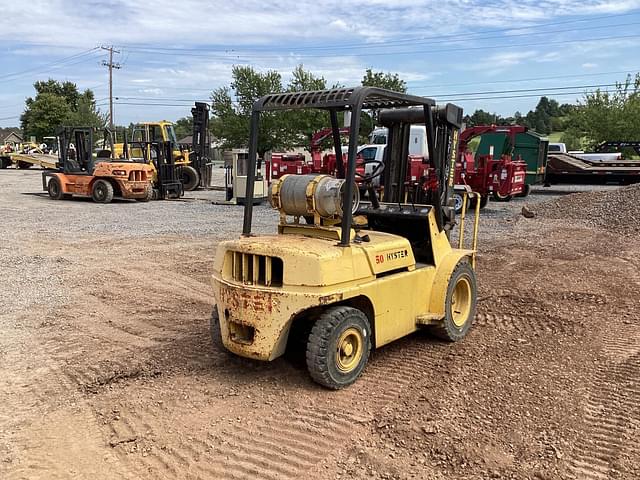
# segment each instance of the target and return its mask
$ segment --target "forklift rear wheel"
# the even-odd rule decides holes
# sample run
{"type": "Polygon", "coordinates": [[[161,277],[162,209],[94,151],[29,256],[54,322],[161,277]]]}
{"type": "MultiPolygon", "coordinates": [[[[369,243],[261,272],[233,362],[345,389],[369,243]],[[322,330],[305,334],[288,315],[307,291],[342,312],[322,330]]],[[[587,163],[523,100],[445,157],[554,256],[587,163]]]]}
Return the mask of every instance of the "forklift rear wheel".
{"type": "Polygon", "coordinates": [[[28,162],[20,161],[17,162],[17,167],[20,169],[27,169],[31,168],[32,164],[28,162]]]}
{"type": "Polygon", "coordinates": [[[493,194],[493,198],[495,201],[502,202],[507,202],[512,200],[513,196],[511,195],[502,195],[498,192],[494,192],[493,194]]]}
{"type": "Polygon", "coordinates": [[[93,200],[97,203],[109,203],[113,200],[114,192],[113,186],[107,180],[101,179],[97,179],[92,188],[92,196],[93,200]]]}
{"type": "Polygon", "coordinates": [[[199,183],[199,175],[196,169],[189,165],[185,165],[180,167],[179,172],[180,180],[183,185],[184,191],[190,191],[194,190],[198,187],[199,183]]]}
{"type": "Polygon", "coordinates": [[[0,169],[5,169],[9,167],[12,163],[11,159],[7,157],[0,157],[0,169]]]}
{"type": "Polygon", "coordinates": [[[217,307],[217,305],[214,305],[210,319],[210,332],[212,344],[216,349],[225,352],[227,351],[223,344],[221,334],[219,317],[217,307]]]}
{"type": "Polygon", "coordinates": [[[477,297],[477,287],[475,273],[472,267],[466,260],[459,263],[452,273],[447,290],[445,309],[445,318],[441,324],[432,327],[432,331],[437,337],[451,342],[458,341],[464,338],[468,332],[475,316],[477,297]]]}
{"type": "Polygon", "coordinates": [[[329,308],[319,315],[312,329],[307,343],[306,358],[308,369],[313,380],[330,389],[340,389],[352,384],[361,374],[368,360],[371,347],[371,328],[366,315],[358,309],[346,306],[334,306],[329,308]]]}
{"type": "Polygon", "coordinates": [[[61,184],[60,180],[54,177],[55,178],[51,178],[48,184],[47,190],[50,197],[55,200],[60,200],[65,198],[61,184]]]}

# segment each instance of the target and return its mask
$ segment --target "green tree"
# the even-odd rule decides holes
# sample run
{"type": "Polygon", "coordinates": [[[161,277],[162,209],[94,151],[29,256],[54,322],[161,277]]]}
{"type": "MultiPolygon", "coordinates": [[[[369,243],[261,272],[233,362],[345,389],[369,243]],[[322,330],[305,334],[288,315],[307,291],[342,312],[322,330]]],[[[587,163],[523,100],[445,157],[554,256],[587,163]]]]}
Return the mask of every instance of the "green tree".
{"type": "Polygon", "coordinates": [[[33,136],[39,139],[45,136],[52,135],[57,127],[64,124],[72,112],[65,97],[50,93],[37,94],[36,99],[28,98],[26,102],[26,108],[21,118],[22,129],[26,137],[33,136]]]}
{"type": "MultiPolygon", "coordinates": [[[[375,72],[370,68],[366,70],[361,83],[362,86],[369,86],[382,88],[403,93],[407,92],[407,84],[397,73],[385,72],[380,71],[375,72]]],[[[377,109],[369,112],[362,112],[359,135],[361,142],[366,141],[377,122],[377,109]]]]}
{"type": "Polygon", "coordinates": [[[372,69],[367,69],[361,83],[364,86],[370,86],[377,87],[399,92],[406,93],[407,89],[406,82],[400,78],[398,74],[393,74],[389,72],[373,72],[372,69]]]}
{"type": "Polygon", "coordinates": [[[464,120],[468,128],[481,125],[486,125],[499,124],[500,120],[500,116],[494,113],[487,112],[481,109],[477,109],[471,116],[467,115],[464,120]]]}
{"type": "Polygon", "coordinates": [[[189,135],[192,135],[193,131],[193,117],[184,117],[177,120],[174,125],[176,136],[178,140],[179,140],[189,135]]]}
{"type": "MultiPolygon", "coordinates": [[[[298,144],[309,146],[313,134],[319,130],[330,125],[330,119],[327,112],[319,110],[293,110],[285,113],[285,120],[292,137],[288,139],[288,143],[293,145],[298,144]]],[[[316,90],[323,90],[327,88],[326,80],[322,77],[317,77],[312,73],[305,70],[301,63],[293,70],[291,79],[288,84],[287,89],[288,92],[294,92],[316,90]]]]}
{"type": "Polygon", "coordinates": [[[21,127],[26,137],[35,136],[40,139],[44,136],[52,135],[58,127],[62,125],[103,127],[106,123],[106,119],[96,107],[93,91],[89,90],[80,93],[74,83],[66,81],[62,83],[52,79],[45,81],[38,81],[34,83],[35,97],[28,97],[25,102],[25,110],[21,117],[21,127]]]}
{"type": "MultiPolygon", "coordinates": [[[[234,66],[232,70],[232,81],[230,86],[218,88],[212,92],[212,116],[211,125],[213,134],[222,141],[223,148],[244,148],[248,147],[250,118],[254,102],[266,94],[326,89],[326,79],[311,74],[300,65],[293,70],[291,79],[285,89],[280,73],[273,71],[259,72],[249,66],[234,66]]],[[[258,152],[260,156],[269,151],[285,149],[300,145],[308,145],[313,133],[329,124],[329,117],[327,112],[298,110],[286,112],[265,112],[261,113],[260,134],[258,140],[258,152]]]]}
{"type": "MultiPolygon", "coordinates": [[[[281,75],[277,72],[271,70],[264,73],[259,72],[249,66],[234,66],[232,70],[232,82],[230,87],[221,87],[213,91],[211,96],[212,104],[211,112],[212,116],[211,125],[213,134],[222,141],[223,148],[244,148],[248,147],[250,120],[253,103],[264,95],[283,92],[281,75]]],[[[274,113],[266,112],[261,115],[260,134],[258,140],[258,152],[261,157],[267,151],[280,148],[287,144],[288,134],[282,127],[282,121],[278,119],[274,113]]]]}
{"type": "Polygon", "coordinates": [[[592,147],[604,141],[613,140],[634,140],[640,138],[640,73],[634,77],[628,76],[624,82],[616,84],[614,91],[610,92],[599,89],[585,94],[584,97],[569,115],[570,124],[572,125],[570,133],[580,138],[585,137],[587,147],[592,147]]]}
{"type": "Polygon", "coordinates": [[[88,126],[96,128],[104,128],[107,123],[107,115],[100,112],[97,108],[93,92],[90,90],[86,90],[78,97],[76,109],[72,110],[65,122],[66,123],[71,126],[88,126]]]}

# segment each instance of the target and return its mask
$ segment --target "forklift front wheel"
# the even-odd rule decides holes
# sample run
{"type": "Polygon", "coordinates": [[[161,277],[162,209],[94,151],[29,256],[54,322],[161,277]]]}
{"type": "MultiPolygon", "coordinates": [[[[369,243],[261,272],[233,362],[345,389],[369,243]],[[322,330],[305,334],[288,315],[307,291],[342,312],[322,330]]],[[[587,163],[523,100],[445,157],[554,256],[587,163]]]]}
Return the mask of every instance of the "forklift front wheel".
{"type": "Polygon", "coordinates": [[[141,198],[137,199],[137,201],[142,202],[148,202],[154,199],[154,191],[150,184],[148,186],[145,192],[145,196],[141,198]]]}
{"type": "Polygon", "coordinates": [[[97,179],[92,188],[92,197],[95,203],[110,203],[113,199],[114,194],[114,190],[113,186],[109,181],[102,179],[97,179]]]}
{"type": "Polygon", "coordinates": [[[48,193],[50,197],[55,200],[60,200],[65,198],[60,180],[54,177],[50,179],[47,188],[48,193]]]}
{"type": "Polygon", "coordinates": [[[438,337],[444,340],[452,342],[462,340],[466,335],[471,327],[476,312],[477,294],[477,287],[475,273],[470,264],[466,261],[462,261],[457,266],[452,273],[447,290],[445,308],[445,317],[441,324],[432,327],[433,333],[438,337]]]}
{"type": "Polygon", "coordinates": [[[191,166],[187,165],[179,167],[179,175],[185,191],[190,191],[194,190],[198,187],[200,179],[199,175],[197,170],[191,166]]]}
{"type": "Polygon", "coordinates": [[[344,306],[329,307],[329,308],[319,315],[311,331],[307,344],[306,358],[308,369],[313,380],[328,388],[337,390],[352,384],[360,375],[364,369],[369,357],[371,346],[371,328],[366,315],[361,311],[355,308],[344,306]]]}

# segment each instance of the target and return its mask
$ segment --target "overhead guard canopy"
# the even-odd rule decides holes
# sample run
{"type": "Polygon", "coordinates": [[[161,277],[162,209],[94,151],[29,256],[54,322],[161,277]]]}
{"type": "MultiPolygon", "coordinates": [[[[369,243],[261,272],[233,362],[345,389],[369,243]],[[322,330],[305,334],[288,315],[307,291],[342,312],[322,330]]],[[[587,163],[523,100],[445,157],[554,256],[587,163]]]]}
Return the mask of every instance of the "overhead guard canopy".
{"type": "Polygon", "coordinates": [[[254,102],[253,111],[270,111],[300,109],[310,108],[344,110],[351,110],[356,106],[364,110],[370,109],[393,108],[416,106],[435,106],[435,101],[429,98],[405,94],[374,87],[354,87],[350,88],[341,88],[326,90],[284,93],[267,95],[254,102]]]}
{"type": "MultiPolygon", "coordinates": [[[[419,107],[417,111],[422,111],[423,121],[426,125],[429,154],[430,158],[435,158],[434,154],[435,122],[434,113],[436,102],[430,98],[401,93],[375,87],[353,87],[311,91],[268,94],[257,100],[253,106],[250,128],[249,149],[249,164],[246,187],[243,235],[251,235],[254,183],[256,172],[259,126],[261,113],[292,110],[313,109],[321,109],[329,111],[334,140],[334,147],[337,161],[342,159],[337,112],[344,111],[351,111],[349,143],[346,168],[338,161],[338,176],[346,179],[343,201],[343,210],[351,213],[353,202],[353,190],[355,186],[355,167],[361,111],[371,109],[408,109],[408,107],[419,107]]],[[[342,217],[340,246],[349,246],[352,216],[347,214],[342,217]]]]}

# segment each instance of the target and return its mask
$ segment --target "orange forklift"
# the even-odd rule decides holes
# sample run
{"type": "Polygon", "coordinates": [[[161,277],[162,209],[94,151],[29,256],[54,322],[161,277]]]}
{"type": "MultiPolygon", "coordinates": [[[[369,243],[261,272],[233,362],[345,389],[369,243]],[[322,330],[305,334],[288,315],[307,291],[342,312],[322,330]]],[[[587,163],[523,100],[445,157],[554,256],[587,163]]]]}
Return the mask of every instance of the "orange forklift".
{"type": "Polygon", "coordinates": [[[97,158],[94,159],[94,129],[87,127],[63,127],[58,131],[59,155],[56,170],[47,170],[42,173],[43,188],[51,198],[57,200],[70,198],[74,196],[91,197],[96,203],[110,203],[114,198],[133,199],[144,202],[151,200],[154,192],[152,186],[153,167],[147,164],[129,161],[112,160],[113,145],[107,148],[107,142],[112,143],[110,132],[105,131],[103,149],[98,151],[97,158]]]}

